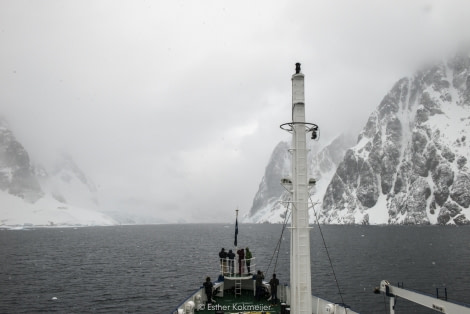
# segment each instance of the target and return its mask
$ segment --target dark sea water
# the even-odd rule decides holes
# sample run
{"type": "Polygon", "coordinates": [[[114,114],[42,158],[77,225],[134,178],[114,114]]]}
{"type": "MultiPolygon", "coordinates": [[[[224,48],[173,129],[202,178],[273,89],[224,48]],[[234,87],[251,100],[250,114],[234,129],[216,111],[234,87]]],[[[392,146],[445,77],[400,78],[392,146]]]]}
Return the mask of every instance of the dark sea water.
{"type": "MultiPolygon", "coordinates": [[[[0,230],[0,313],[169,313],[192,292],[197,290],[207,275],[216,278],[219,248],[233,249],[234,226],[217,224],[161,225],[21,230],[0,230]]],[[[470,302],[470,227],[411,226],[324,226],[322,228],[345,303],[360,313],[385,313],[386,306],[383,295],[373,295],[373,289],[385,278],[392,283],[403,282],[406,287],[433,294],[436,288],[447,287],[449,299],[470,302]]],[[[270,276],[274,266],[268,266],[281,233],[282,225],[248,225],[240,224],[238,241],[240,246],[249,246],[257,260],[257,268],[265,271],[270,276]]],[[[314,293],[333,302],[341,302],[318,228],[312,230],[312,288],[314,293]]],[[[281,283],[288,283],[290,231],[286,230],[280,251],[276,272],[281,283]]],[[[419,307],[411,307],[405,300],[399,299],[396,307],[397,313],[436,313],[419,307]]]]}

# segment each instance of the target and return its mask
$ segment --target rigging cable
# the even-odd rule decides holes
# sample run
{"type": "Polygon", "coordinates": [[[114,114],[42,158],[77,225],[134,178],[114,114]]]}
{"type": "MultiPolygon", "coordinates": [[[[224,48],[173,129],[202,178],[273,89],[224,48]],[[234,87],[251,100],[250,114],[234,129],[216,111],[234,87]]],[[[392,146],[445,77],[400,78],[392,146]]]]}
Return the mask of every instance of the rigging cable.
{"type": "Polygon", "coordinates": [[[326,243],[318,218],[317,213],[315,210],[314,205],[317,203],[313,203],[312,198],[311,200],[311,195],[309,195],[310,200],[312,204],[313,213],[314,213],[317,225],[319,229],[323,244],[326,251],[327,255],[329,261],[338,291],[339,294],[341,299],[342,304],[345,304],[343,298],[343,297],[337,278],[333,265],[328,249],[326,243]]]}
{"type": "Polygon", "coordinates": [[[274,268],[273,273],[277,272],[276,271],[278,259],[280,251],[281,241],[282,243],[283,234],[287,225],[287,223],[290,217],[291,213],[290,211],[287,215],[288,209],[287,207],[286,212],[285,219],[281,233],[277,250],[277,253],[274,268]]]}
{"type": "MultiPolygon", "coordinates": [[[[344,301],[343,296],[333,265],[325,239],[319,221],[317,213],[314,207],[316,203],[313,203],[312,199],[310,194],[309,196],[310,202],[312,203],[312,207],[315,217],[317,225],[319,229],[322,240],[329,262],[335,281],[341,301],[344,306],[344,301]]],[[[276,268],[279,254],[280,250],[280,247],[284,231],[287,225],[288,219],[290,218],[291,210],[289,213],[289,207],[290,201],[288,203],[285,214],[282,231],[281,230],[281,235],[271,258],[267,268],[266,273],[267,275],[275,254],[276,256],[273,273],[275,273],[276,268]],[[276,253],[277,250],[277,255],[276,253]]]]}
{"type": "Polygon", "coordinates": [[[284,219],[283,226],[280,237],[275,248],[272,256],[268,265],[266,272],[267,275],[269,270],[269,269],[274,258],[275,253],[276,255],[273,273],[274,274],[276,270],[278,258],[280,250],[281,242],[282,242],[283,234],[285,230],[287,223],[287,222],[290,217],[289,206],[289,202],[286,210],[284,219]],[[276,253],[277,250],[277,255],[276,253]]]}

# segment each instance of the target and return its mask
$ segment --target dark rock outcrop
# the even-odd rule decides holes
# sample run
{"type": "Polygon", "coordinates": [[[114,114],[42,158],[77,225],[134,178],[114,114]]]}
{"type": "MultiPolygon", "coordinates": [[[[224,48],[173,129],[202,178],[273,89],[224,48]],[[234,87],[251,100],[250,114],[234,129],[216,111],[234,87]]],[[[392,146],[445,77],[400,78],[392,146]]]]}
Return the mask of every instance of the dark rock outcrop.
{"type": "Polygon", "coordinates": [[[13,134],[10,130],[5,120],[0,117],[0,189],[14,195],[22,198],[26,201],[33,203],[43,196],[44,194],[35,175],[35,170],[30,161],[29,155],[20,142],[18,142],[13,134]]]}

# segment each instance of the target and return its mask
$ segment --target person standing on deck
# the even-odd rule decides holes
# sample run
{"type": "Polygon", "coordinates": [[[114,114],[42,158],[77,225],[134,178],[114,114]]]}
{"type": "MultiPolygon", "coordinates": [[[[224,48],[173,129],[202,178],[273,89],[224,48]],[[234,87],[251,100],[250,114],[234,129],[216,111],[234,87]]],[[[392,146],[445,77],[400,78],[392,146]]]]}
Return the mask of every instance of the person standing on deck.
{"type": "Polygon", "coordinates": [[[270,284],[271,292],[271,302],[274,304],[278,303],[277,302],[277,288],[279,284],[279,280],[276,278],[276,274],[273,274],[272,278],[269,283],[270,284]]]}
{"type": "Polygon", "coordinates": [[[229,270],[231,275],[235,274],[234,273],[234,262],[235,254],[231,251],[233,250],[229,250],[228,254],[227,255],[227,256],[229,260],[229,268],[230,268],[229,270]]]}
{"type": "Polygon", "coordinates": [[[223,275],[226,273],[226,261],[227,253],[226,253],[224,248],[223,247],[219,253],[220,263],[221,271],[223,275]]]}
{"type": "Polygon", "coordinates": [[[239,275],[241,276],[244,271],[244,267],[243,265],[245,257],[244,250],[243,248],[237,251],[239,264],[238,263],[239,269],[239,275]]]}
{"type": "Polygon", "coordinates": [[[206,307],[208,303],[210,303],[214,302],[212,299],[212,294],[213,284],[211,281],[210,277],[207,277],[205,282],[203,284],[207,298],[206,305],[206,307]]]}
{"type": "Polygon", "coordinates": [[[246,247],[245,251],[245,255],[246,263],[248,274],[251,274],[250,265],[251,263],[252,253],[250,252],[248,247],[246,247]]]}
{"type": "Polygon", "coordinates": [[[263,289],[263,284],[264,274],[259,269],[256,276],[255,275],[256,281],[256,298],[259,302],[261,300],[263,289]]]}

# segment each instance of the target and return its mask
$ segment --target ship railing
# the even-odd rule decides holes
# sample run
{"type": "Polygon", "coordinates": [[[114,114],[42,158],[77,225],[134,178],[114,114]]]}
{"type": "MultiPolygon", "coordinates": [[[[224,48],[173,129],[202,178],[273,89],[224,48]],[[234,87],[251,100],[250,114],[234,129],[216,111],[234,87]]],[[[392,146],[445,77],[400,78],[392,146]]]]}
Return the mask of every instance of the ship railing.
{"type": "Polygon", "coordinates": [[[252,257],[251,259],[246,259],[238,260],[240,259],[219,258],[219,270],[220,274],[225,276],[238,275],[252,275],[256,273],[256,258],[252,257]]]}

